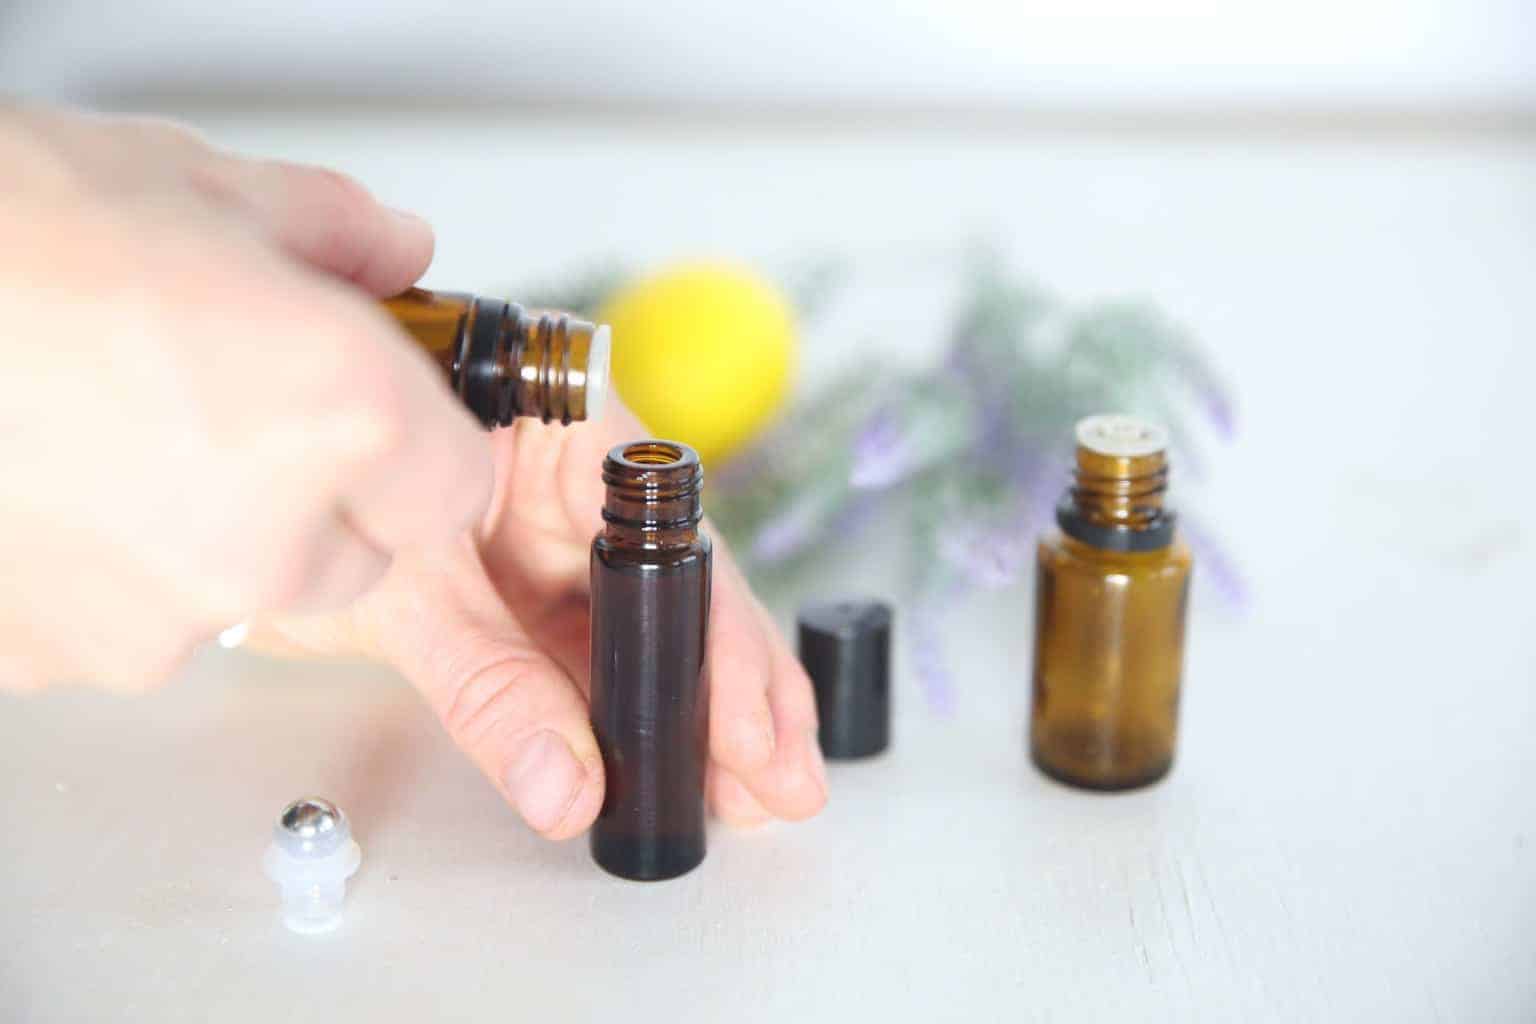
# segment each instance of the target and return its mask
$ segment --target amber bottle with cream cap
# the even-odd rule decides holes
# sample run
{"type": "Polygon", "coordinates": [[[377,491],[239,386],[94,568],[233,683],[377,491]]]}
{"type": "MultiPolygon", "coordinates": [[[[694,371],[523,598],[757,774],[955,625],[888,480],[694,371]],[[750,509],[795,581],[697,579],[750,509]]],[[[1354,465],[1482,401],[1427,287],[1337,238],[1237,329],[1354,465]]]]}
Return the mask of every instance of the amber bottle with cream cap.
{"type": "Polygon", "coordinates": [[[1040,539],[1037,553],[1035,642],[1030,740],[1034,762],[1047,774],[1070,785],[1103,790],[1129,789],[1159,780],[1172,768],[1176,745],[1191,554],[1175,533],[1175,515],[1163,502],[1168,480],[1167,435],[1160,427],[1126,416],[1093,416],[1077,424],[1074,477],[1057,510],[1057,528],[1040,539]]]}

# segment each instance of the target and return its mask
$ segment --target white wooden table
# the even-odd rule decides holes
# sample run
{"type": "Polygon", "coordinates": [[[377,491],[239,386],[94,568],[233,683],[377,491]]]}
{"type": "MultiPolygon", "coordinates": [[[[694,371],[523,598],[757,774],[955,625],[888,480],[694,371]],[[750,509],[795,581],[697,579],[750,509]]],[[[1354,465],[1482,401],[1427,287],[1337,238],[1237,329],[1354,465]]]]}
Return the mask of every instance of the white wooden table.
{"type": "MultiPolygon", "coordinates": [[[[594,870],[580,841],[553,846],[534,839],[445,740],[410,691],[380,668],[286,665],[209,651],[165,692],[136,702],[76,691],[0,702],[0,1018],[25,1021],[822,1020],[1529,1020],[1536,1016],[1536,645],[1532,391],[1536,376],[1536,143],[1520,138],[1343,139],[998,132],[985,137],[793,127],[671,126],[505,119],[485,142],[463,117],[201,115],[215,137],[242,148],[340,164],[441,226],[436,284],[481,288],[555,276],[595,254],[646,260],[709,251],[774,262],[817,247],[869,254],[990,234],[1018,263],[1074,296],[1149,293],[1211,342],[1239,391],[1240,433],[1195,498],[1241,561],[1254,595],[1244,616],[1197,597],[1179,764],[1165,784],[1132,795],[1090,796],[1042,780],[1024,754],[1028,595],[982,594],[949,618],[960,705],[948,720],[929,714],[903,666],[895,746],[882,761],[832,768],[833,803],[815,822],[742,833],[716,827],[704,867],[673,884],[626,885],[594,870]],[[258,862],[272,816],[291,797],[314,791],[336,798],[351,814],[365,853],[341,932],[318,940],[285,934],[258,862]]],[[[952,290],[913,271],[831,326],[807,358],[808,373],[851,356],[851,343],[898,338],[897,323],[939,324],[952,290]]],[[[850,552],[812,586],[891,584],[881,551],[850,552]]],[[[895,355],[919,356],[925,333],[907,329],[895,355]]]]}

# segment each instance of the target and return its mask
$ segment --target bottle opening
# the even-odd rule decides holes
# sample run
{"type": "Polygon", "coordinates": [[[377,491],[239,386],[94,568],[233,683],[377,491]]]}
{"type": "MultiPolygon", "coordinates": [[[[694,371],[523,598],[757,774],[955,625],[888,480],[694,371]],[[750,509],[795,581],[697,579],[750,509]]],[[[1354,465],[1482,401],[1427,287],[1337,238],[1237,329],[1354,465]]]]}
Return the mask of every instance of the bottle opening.
{"type": "Polygon", "coordinates": [[[683,450],[678,446],[663,442],[648,441],[627,446],[623,450],[623,458],[627,461],[642,465],[673,465],[682,461],[684,456],[683,450]]]}
{"type": "MultiPolygon", "coordinates": [[[[603,478],[606,488],[603,515],[611,535],[639,532],[652,535],[657,531],[683,531],[674,539],[692,544],[694,530],[702,515],[700,499],[703,471],[696,452],[682,443],[657,439],[646,439],[619,445],[610,450],[603,464],[603,478]]],[[[647,536],[646,543],[655,541],[655,536],[647,536]]]]}
{"type": "Polygon", "coordinates": [[[1119,458],[1141,458],[1160,453],[1167,448],[1167,433],[1162,427],[1131,416],[1116,414],[1091,416],[1080,421],[1075,428],[1076,439],[1080,446],[1100,455],[1119,458]]]}

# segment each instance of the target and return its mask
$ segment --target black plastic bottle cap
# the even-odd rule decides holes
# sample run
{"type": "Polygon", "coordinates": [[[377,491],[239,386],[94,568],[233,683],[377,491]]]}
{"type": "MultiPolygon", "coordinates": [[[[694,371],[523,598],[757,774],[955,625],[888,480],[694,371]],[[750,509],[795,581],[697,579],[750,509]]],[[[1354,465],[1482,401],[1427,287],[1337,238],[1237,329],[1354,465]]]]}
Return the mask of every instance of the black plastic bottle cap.
{"type": "Polygon", "coordinates": [[[886,603],[867,600],[844,600],[803,606],[798,617],[799,657],[813,683],[820,722],[819,739],[823,754],[832,760],[868,757],[885,750],[889,743],[891,708],[889,675],[892,610],[886,603]]]}

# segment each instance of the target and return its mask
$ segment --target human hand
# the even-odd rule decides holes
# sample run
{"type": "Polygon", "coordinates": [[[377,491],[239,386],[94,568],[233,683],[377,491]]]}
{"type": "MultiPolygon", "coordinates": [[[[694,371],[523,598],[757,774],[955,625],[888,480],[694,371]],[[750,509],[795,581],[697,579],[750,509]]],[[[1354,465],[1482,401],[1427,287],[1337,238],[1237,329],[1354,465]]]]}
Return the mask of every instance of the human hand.
{"type": "MultiPolygon", "coordinates": [[[[551,838],[571,837],[590,826],[603,802],[603,766],[588,718],[589,546],[601,525],[603,457],[612,446],[648,436],[626,409],[612,407],[604,420],[563,427],[522,419],[489,437],[497,485],[480,530],[451,542],[400,554],[382,583],[341,614],[252,623],[248,644],[272,651],[380,657],[392,662],[419,690],[452,737],[534,829],[551,838]]],[[[826,787],[810,683],[725,548],[716,537],[707,662],[711,680],[709,802],[716,815],[737,824],[810,817],[825,805],[826,787]]]]}
{"type": "Polygon", "coordinates": [[[66,676],[135,689],[166,677],[186,650],[221,627],[264,611],[331,607],[348,601],[377,581],[398,549],[459,534],[484,512],[492,481],[485,438],[439,380],[439,373],[368,297],[396,293],[414,282],[431,260],[432,234],[424,222],[378,205],[359,185],[331,171],[225,155],[168,122],[0,108],[0,584],[0,685],[28,687],[66,676]]]}

